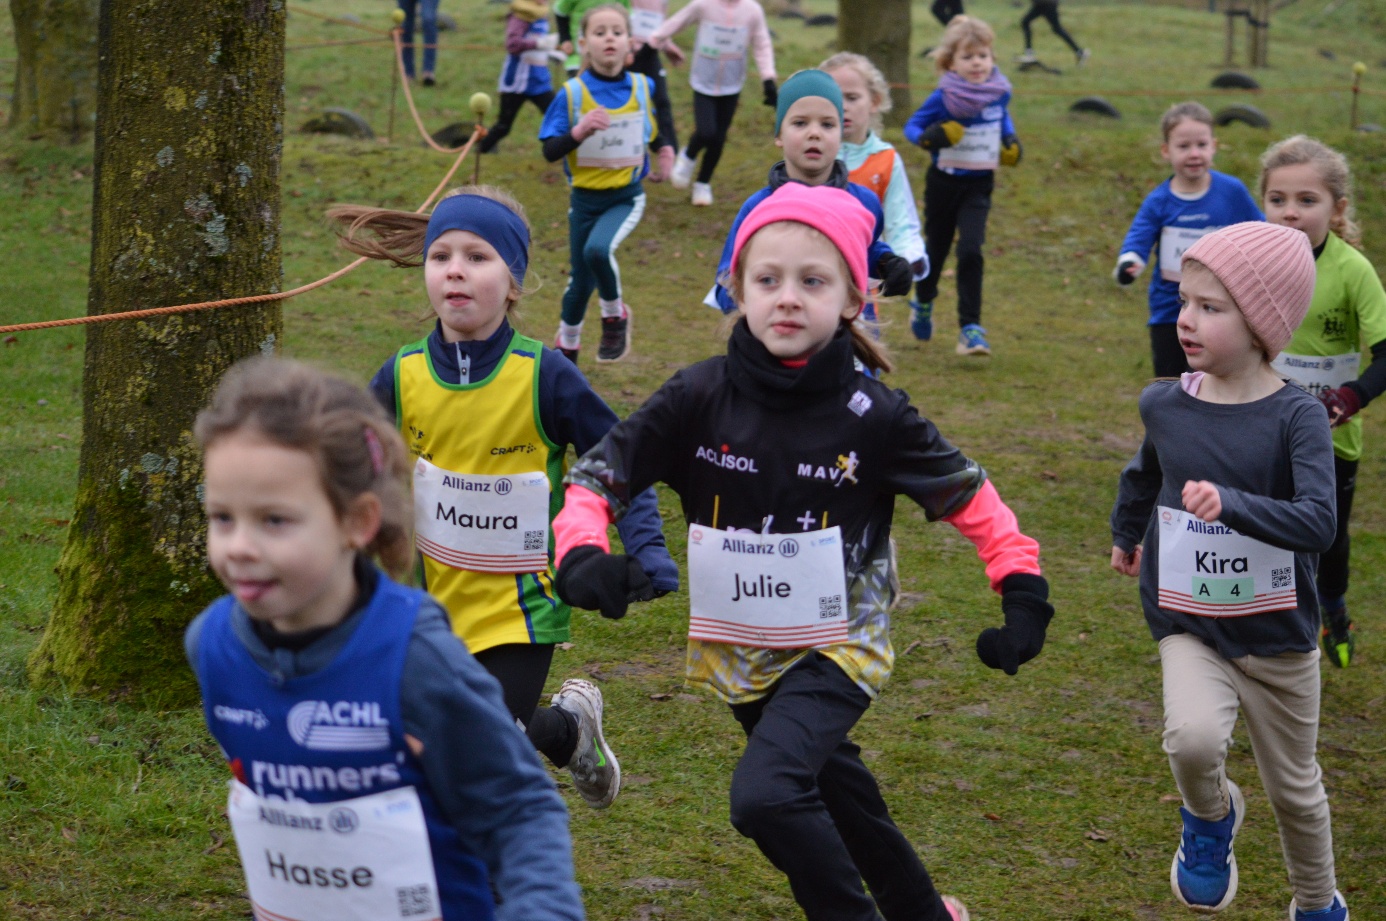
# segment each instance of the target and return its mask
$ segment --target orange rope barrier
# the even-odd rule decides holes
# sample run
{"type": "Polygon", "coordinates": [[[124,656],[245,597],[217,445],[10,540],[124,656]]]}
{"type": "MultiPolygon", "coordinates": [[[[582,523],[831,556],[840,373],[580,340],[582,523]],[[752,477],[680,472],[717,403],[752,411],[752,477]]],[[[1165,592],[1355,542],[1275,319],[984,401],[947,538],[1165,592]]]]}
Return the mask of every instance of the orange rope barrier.
{"type": "MultiPolygon", "coordinates": [[[[394,29],[392,33],[395,46],[398,71],[403,86],[405,98],[409,109],[420,134],[429,147],[441,153],[453,153],[463,149],[462,147],[449,149],[442,146],[436,142],[428,132],[419,114],[414,101],[408,78],[404,70],[402,34],[400,29],[394,29]]],[[[484,135],[485,129],[478,123],[472,137],[464,147],[469,147],[479,134],[484,135]]]]}
{"type": "MultiPolygon", "coordinates": [[[[162,315],[197,311],[231,306],[284,300],[325,285],[347,274],[366,262],[369,257],[362,256],[347,265],[320,279],[285,292],[255,295],[212,301],[112,313],[4,326],[0,326],[0,334],[132,319],[139,319],[162,315]]],[[[422,213],[445,188],[470,151],[473,144],[485,131],[479,125],[468,142],[455,150],[459,155],[442,180],[414,213],[422,213]]]]}
{"type": "Polygon", "coordinates": [[[343,25],[381,35],[387,34],[388,30],[382,30],[357,22],[311,11],[297,6],[288,6],[287,11],[293,13],[315,18],[339,25],[343,25]]]}

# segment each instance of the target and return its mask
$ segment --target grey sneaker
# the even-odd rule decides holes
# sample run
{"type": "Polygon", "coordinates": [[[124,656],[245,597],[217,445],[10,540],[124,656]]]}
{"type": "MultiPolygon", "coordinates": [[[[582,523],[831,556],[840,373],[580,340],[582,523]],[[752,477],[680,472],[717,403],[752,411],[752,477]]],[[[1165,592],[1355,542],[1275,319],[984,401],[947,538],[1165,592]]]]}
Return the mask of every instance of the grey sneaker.
{"type": "Polygon", "coordinates": [[[580,795],[591,807],[599,809],[608,807],[619,793],[621,773],[618,761],[605,741],[602,732],[603,699],[600,689],[593,683],[583,679],[567,679],[551,700],[551,706],[565,710],[577,717],[579,735],[576,749],[567,767],[572,774],[574,785],[580,795]]]}

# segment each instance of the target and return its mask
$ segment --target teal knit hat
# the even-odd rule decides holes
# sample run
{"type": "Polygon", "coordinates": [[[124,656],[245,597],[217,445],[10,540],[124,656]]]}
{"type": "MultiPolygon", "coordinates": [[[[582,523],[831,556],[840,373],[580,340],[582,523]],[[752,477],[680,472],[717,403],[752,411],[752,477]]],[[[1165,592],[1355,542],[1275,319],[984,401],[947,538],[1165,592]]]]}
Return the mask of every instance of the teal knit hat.
{"type": "Polygon", "coordinates": [[[843,116],[843,100],[841,91],[834,79],[824,71],[816,69],[805,69],[792,74],[779,89],[776,109],[775,136],[779,135],[782,121],[791,106],[802,98],[811,97],[821,97],[827,99],[836,107],[840,121],[843,116]]]}

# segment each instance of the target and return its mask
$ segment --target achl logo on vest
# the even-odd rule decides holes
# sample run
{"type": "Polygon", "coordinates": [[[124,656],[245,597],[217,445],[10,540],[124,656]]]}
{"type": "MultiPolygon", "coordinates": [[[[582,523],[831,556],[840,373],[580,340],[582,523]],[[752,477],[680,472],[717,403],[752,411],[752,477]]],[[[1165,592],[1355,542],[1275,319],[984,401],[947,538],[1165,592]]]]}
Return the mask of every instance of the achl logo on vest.
{"type": "Polygon", "coordinates": [[[389,722],[381,715],[379,702],[311,701],[301,701],[289,710],[287,721],[287,729],[292,739],[302,747],[314,750],[335,751],[370,751],[390,748],[389,722]]]}

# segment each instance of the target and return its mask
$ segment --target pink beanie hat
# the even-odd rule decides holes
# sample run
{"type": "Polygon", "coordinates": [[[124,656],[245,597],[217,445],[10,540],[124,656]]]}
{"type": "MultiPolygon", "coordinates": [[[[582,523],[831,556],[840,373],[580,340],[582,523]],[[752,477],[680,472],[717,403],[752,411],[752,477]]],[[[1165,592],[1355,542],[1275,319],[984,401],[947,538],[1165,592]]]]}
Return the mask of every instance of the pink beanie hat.
{"type": "Polygon", "coordinates": [[[1255,336],[1273,358],[1286,346],[1307,313],[1316,281],[1315,263],[1308,236],[1301,230],[1264,222],[1245,222],[1224,227],[1199,239],[1182,254],[1181,265],[1192,260],[1206,266],[1227,290],[1255,336]]]}
{"type": "Polygon", "coordinates": [[[875,218],[854,196],[844,190],[828,186],[809,186],[793,181],[786,183],[755,206],[742,222],[735,236],[731,265],[733,276],[738,271],[740,256],[747,242],[758,230],[771,223],[789,221],[805,224],[824,234],[841,253],[849,269],[856,289],[865,294],[868,284],[867,256],[875,230],[875,218]]]}

